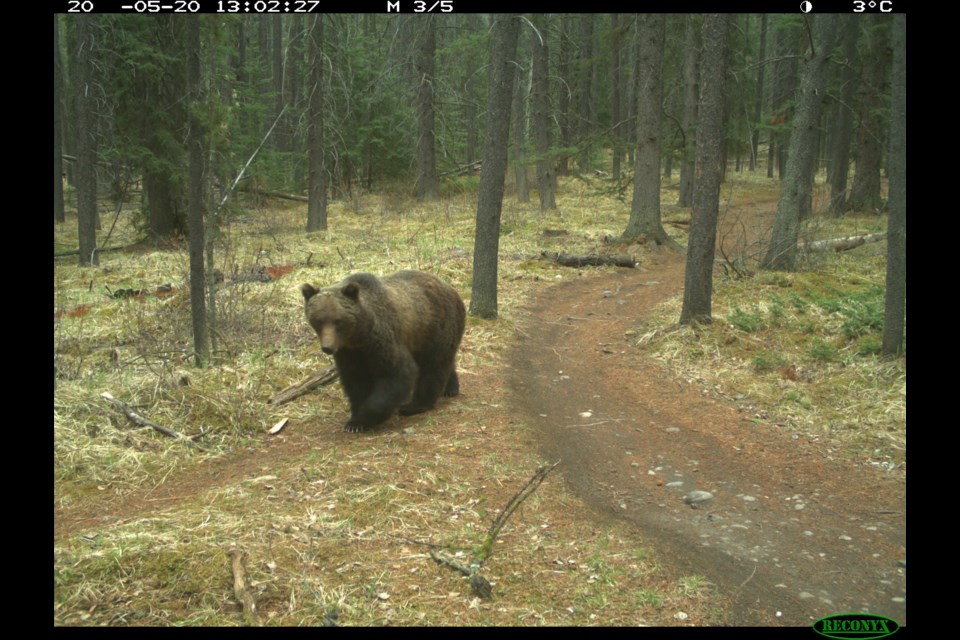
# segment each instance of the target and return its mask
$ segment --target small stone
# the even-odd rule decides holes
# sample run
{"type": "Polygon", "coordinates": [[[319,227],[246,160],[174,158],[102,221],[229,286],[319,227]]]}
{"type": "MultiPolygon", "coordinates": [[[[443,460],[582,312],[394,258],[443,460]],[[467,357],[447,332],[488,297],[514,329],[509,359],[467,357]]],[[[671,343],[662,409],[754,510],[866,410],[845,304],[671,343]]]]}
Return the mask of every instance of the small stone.
{"type": "Polygon", "coordinates": [[[688,493],[683,499],[686,504],[691,505],[699,504],[707,501],[715,497],[710,492],[698,490],[695,490],[688,493]]]}

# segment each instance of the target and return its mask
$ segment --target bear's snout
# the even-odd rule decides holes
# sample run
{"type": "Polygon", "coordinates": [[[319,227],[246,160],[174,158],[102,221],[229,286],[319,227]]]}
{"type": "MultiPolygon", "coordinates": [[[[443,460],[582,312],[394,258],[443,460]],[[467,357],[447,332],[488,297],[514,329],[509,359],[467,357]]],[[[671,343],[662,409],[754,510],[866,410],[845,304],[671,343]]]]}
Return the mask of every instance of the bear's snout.
{"type": "Polygon", "coordinates": [[[319,331],[319,335],[322,351],[328,355],[332,355],[338,350],[339,346],[338,336],[334,326],[330,323],[324,323],[319,331]]]}

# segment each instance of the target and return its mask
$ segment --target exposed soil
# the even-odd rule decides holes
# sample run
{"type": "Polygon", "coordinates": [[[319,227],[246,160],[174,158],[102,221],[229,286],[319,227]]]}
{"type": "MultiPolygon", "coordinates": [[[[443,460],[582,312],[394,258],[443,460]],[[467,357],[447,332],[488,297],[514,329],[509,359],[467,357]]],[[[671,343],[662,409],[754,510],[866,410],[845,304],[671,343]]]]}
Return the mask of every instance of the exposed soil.
{"type": "Polygon", "coordinates": [[[858,463],[838,460],[827,444],[776,426],[752,422],[731,400],[680,379],[627,344],[626,332],[658,303],[683,290],[683,263],[680,257],[664,255],[647,260],[642,269],[624,269],[598,276],[589,275],[551,287],[530,307],[525,332],[511,359],[516,402],[539,428],[544,452],[551,459],[562,459],[561,467],[569,487],[600,512],[622,518],[656,541],[656,549],[681,570],[707,577],[733,602],[732,625],[804,625],[828,615],[862,610],[884,615],[906,624],[905,583],[905,479],[858,463]],[[692,508],[681,499],[692,490],[708,490],[714,498],[692,508]]]}
{"type": "MultiPolygon", "coordinates": [[[[514,390],[514,405],[536,426],[545,459],[562,459],[561,469],[570,488],[602,515],[622,519],[652,541],[660,556],[679,573],[703,575],[733,604],[728,622],[737,625],[807,625],[830,614],[864,610],[888,616],[905,625],[906,498],[904,477],[838,458],[830,443],[768,424],[757,424],[732,401],[677,377],[629,345],[624,333],[663,300],[682,291],[683,265],[681,257],[667,253],[646,258],[642,268],[584,275],[545,290],[528,308],[523,334],[509,356],[508,386],[514,390]],[[714,498],[693,508],[681,499],[692,490],[708,490],[714,498]]],[[[65,506],[54,489],[55,540],[85,530],[137,518],[258,473],[258,469],[301,455],[316,443],[316,434],[292,431],[274,439],[266,438],[254,446],[202,464],[125,496],[98,494],[65,506]]],[[[323,437],[353,442],[356,434],[324,433],[323,437]]],[[[463,401],[491,382],[477,380],[463,401]]],[[[490,420],[506,420],[508,406],[490,420]]],[[[358,437],[382,437],[378,430],[358,437]]]]}

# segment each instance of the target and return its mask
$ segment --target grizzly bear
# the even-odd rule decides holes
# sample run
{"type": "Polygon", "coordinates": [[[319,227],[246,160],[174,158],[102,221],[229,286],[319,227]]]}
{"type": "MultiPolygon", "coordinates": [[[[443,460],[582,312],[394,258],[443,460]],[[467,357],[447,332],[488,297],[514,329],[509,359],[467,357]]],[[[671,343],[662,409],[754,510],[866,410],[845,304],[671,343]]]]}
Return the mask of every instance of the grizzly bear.
{"type": "Polygon", "coordinates": [[[433,408],[440,395],[455,396],[459,394],[459,383],[455,368],[455,357],[465,329],[465,305],[456,290],[432,275],[416,271],[402,271],[380,278],[368,273],[352,274],[335,286],[318,290],[308,283],[301,286],[307,320],[318,334],[323,352],[333,355],[342,386],[350,404],[351,415],[344,428],[349,432],[358,432],[382,423],[398,411],[402,415],[416,414],[433,408]]]}

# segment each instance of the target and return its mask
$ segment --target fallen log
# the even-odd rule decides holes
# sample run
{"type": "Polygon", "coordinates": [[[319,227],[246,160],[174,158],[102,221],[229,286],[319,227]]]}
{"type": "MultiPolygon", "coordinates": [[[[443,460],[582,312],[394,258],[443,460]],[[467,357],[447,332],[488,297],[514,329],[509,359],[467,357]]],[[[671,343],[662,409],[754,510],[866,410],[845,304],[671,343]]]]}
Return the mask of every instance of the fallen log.
{"type": "Polygon", "coordinates": [[[308,197],[295,194],[290,194],[274,191],[262,189],[255,187],[247,187],[240,190],[247,193],[251,193],[265,197],[271,197],[296,201],[301,202],[310,202],[308,197]]]}
{"type": "Polygon", "coordinates": [[[807,243],[804,247],[809,251],[822,251],[833,250],[837,252],[848,250],[861,246],[867,243],[878,242],[886,238],[886,233],[876,233],[860,236],[851,236],[825,240],[821,240],[807,243]]]}
{"type": "Polygon", "coordinates": [[[553,261],[563,266],[573,267],[594,266],[614,266],[630,268],[635,268],[637,264],[636,259],[631,256],[617,255],[577,255],[562,253],[541,252],[540,258],[553,261]]]}
{"type": "Polygon", "coordinates": [[[329,384],[338,379],[338,374],[335,366],[330,366],[282,390],[270,398],[266,403],[278,405],[289,402],[318,388],[329,384]]]}

